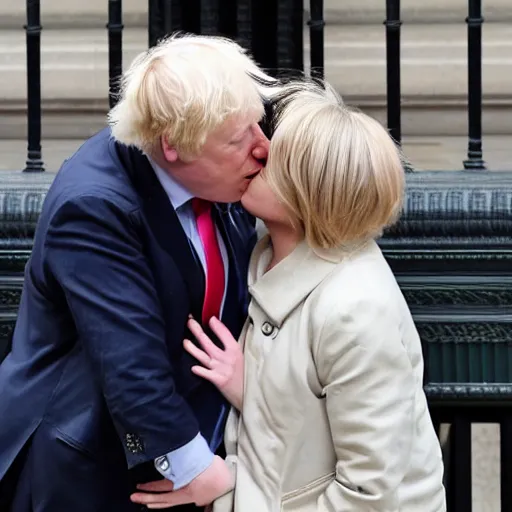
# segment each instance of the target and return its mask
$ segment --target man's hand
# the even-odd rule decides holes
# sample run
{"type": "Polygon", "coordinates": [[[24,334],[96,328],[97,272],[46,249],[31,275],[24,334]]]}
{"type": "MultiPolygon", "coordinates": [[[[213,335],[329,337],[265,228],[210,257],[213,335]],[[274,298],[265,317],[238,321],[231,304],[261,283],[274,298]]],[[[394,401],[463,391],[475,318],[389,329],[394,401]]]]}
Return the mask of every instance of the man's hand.
{"type": "Polygon", "coordinates": [[[138,485],[137,488],[141,491],[150,491],[148,492],[138,492],[131,495],[131,499],[133,502],[145,505],[150,509],[158,509],[193,503],[198,506],[206,506],[213,502],[214,500],[232,490],[234,486],[234,477],[223,459],[217,456],[215,456],[211,465],[202,473],[186,486],[176,491],[173,491],[173,485],[171,481],[165,479],[138,485]]]}
{"type": "Polygon", "coordinates": [[[193,373],[213,383],[236,409],[241,411],[243,402],[244,374],[244,357],[240,345],[223,323],[213,316],[208,324],[224,346],[224,350],[216,346],[204,332],[200,324],[192,319],[188,321],[188,327],[199,342],[201,349],[188,340],[184,340],[184,348],[204,366],[192,366],[193,373]]]}

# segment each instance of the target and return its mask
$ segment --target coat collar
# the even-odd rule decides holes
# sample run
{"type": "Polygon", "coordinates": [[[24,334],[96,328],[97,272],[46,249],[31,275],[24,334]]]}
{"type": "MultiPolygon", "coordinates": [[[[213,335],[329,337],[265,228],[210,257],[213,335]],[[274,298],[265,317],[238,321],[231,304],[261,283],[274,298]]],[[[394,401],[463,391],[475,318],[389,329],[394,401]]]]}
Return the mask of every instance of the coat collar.
{"type": "Polygon", "coordinates": [[[272,256],[272,247],[269,235],[265,235],[258,243],[255,248],[251,260],[249,282],[249,290],[251,295],[275,326],[279,328],[290,313],[344,260],[374,243],[368,241],[341,248],[327,249],[313,249],[303,240],[290,255],[269,271],[265,272],[272,256]]]}

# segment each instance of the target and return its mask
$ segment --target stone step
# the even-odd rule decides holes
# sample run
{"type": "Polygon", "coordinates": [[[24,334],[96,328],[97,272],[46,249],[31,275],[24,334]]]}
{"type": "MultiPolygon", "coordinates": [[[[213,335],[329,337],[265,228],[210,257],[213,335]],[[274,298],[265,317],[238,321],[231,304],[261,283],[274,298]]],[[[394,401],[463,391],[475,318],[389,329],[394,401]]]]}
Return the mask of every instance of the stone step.
{"type": "MultiPolygon", "coordinates": [[[[47,28],[99,28],[105,25],[107,18],[108,1],[104,0],[90,0],[83,2],[76,0],[44,0],[41,7],[41,18],[43,26],[47,28]]],[[[452,23],[463,22],[468,12],[467,0],[408,0],[401,3],[401,17],[405,23],[452,23]]],[[[385,17],[386,0],[324,0],[324,16],[327,23],[344,24],[358,24],[381,23],[385,17]]],[[[14,28],[23,26],[26,18],[25,3],[18,0],[2,0],[0,7],[0,28],[14,28]]],[[[123,23],[129,27],[147,27],[148,1],[138,0],[123,0],[123,23]]],[[[488,21],[506,22],[512,20],[512,2],[508,0],[487,0],[483,6],[483,14],[488,21]]],[[[310,2],[304,1],[305,16],[308,16],[310,2]]]]}
{"type": "MultiPolygon", "coordinates": [[[[416,170],[460,170],[463,166],[462,161],[466,159],[467,149],[467,138],[458,136],[409,136],[404,138],[403,145],[404,154],[416,170]]],[[[484,159],[490,171],[512,171],[512,135],[505,136],[485,136],[483,140],[484,159]]],[[[42,141],[43,160],[48,171],[57,171],[64,159],[68,157],[82,144],[84,139],[46,139],[42,141]]],[[[0,170],[20,170],[24,168],[26,159],[27,145],[26,140],[12,140],[0,139],[0,170]]]]}
{"type": "MultiPolygon", "coordinates": [[[[407,135],[463,135],[467,133],[467,56],[466,29],[463,24],[404,25],[402,35],[402,67],[403,133],[407,135]]],[[[85,138],[103,125],[108,106],[108,51],[106,30],[45,30],[42,35],[42,92],[44,116],[43,133],[46,138],[85,138]]],[[[347,102],[359,106],[385,123],[386,86],[385,32],[382,25],[329,25],[325,31],[325,61],[326,77],[345,98],[347,102]]],[[[483,43],[483,83],[484,105],[483,122],[484,132],[490,134],[512,134],[512,23],[490,23],[484,26],[483,43]]],[[[26,75],[25,38],[23,30],[2,30],[0,34],[0,138],[24,139],[26,130],[26,75]]],[[[145,29],[129,28],[123,34],[123,57],[125,66],[148,45],[145,29]]],[[[305,26],[305,60],[309,61],[308,32],[305,26]]]]}

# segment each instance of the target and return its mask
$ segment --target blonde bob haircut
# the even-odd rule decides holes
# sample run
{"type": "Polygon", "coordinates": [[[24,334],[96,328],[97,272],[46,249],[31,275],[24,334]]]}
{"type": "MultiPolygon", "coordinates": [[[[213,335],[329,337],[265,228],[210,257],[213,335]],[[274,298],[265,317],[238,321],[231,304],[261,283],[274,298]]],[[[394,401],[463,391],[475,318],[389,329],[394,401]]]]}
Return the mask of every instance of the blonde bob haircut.
{"type": "Polygon", "coordinates": [[[385,129],[375,120],[363,113],[345,106],[335,91],[327,84],[321,85],[310,83],[291,83],[282,90],[283,97],[277,104],[274,121],[275,126],[264,176],[272,190],[289,211],[293,222],[304,231],[306,240],[311,247],[327,249],[349,245],[379,236],[383,230],[397,219],[401,209],[405,180],[400,151],[385,129]]]}
{"type": "Polygon", "coordinates": [[[264,73],[237,43],[223,37],[178,34],[162,40],[159,44],[137,56],[122,78],[118,102],[108,115],[108,122],[111,127],[113,137],[123,144],[135,146],[149,154],[159,144],[162,136],[180,155],[197,156],[208,136],[230,116],[254,116],[257,122],[263,115],[262,89],[274,80],[264,73]]]}

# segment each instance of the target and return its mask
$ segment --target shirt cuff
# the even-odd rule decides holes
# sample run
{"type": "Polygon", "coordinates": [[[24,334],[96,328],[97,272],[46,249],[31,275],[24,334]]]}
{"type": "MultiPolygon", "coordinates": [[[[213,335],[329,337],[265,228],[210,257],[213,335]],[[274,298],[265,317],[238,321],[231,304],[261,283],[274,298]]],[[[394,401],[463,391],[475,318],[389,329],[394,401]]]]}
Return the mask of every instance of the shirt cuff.
{"type": "Polygon", "coordinates": [[[199,432],[195,438],[185,445],[163,456],[159,457],[154,461],[155,467],[165,478],[173,482],[175,491],[187,485],[212,464],[214,456],[203,436],[199,432]]]}

